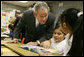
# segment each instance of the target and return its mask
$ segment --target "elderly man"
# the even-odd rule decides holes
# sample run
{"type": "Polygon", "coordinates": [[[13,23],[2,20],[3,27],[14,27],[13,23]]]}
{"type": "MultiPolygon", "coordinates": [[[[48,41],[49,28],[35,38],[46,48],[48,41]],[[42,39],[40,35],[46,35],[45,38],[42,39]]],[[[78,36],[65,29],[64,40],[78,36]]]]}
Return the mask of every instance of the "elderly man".
{"type": "MultiPolygon", "coordinates": [[[[49,8],[47,4],[44,2],[39,2],[35,4],[33,10],[29,10],[25,11],[22,17],[22,18],[18,24],[14,34],[14,38],[18,38],[17,39],[19,38],[19,34],[23,31],[24,31],[24,39],[25,37],[24,43],[28,45],[38,45],[42,42],[51,38],[52,37],[53,29],[55,18],[56,17],[49,12],[49,8]]],[[[15,41],[14,39],[15,43],[17,40],[15,41]]]]}

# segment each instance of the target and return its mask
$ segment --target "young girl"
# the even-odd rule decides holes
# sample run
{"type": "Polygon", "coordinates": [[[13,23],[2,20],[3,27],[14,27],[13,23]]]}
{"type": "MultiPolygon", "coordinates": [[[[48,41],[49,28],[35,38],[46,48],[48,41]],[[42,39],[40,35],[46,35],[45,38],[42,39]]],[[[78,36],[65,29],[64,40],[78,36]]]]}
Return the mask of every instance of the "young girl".
{"type": "Polygon", "coordinates": [[[42,44],[41,42],[41,47],[42,45],[44,48],[48,48],[46,47],[51,48],[54,49],[63,53],[65,48],[66,43],[65,36],[65,32],[64,34],[61,30],[61,28],[58,28],[54,30],[53,36],[50,40],[46,40],[51,44],[47,46],[48,47],[43,46],[44,45],[44,41],[42,44]]]}
{"type": "Polygon", "coordinates": [[[64,38],[65,34],[60,30],[60,28],[57,29],[56,28],[53,34],[53,36],[50,41],[51,45],[50,43],[50,48],[51,48],[55,49],[59,51],[63,51],[66,44],[65,37],[64,38]]]}

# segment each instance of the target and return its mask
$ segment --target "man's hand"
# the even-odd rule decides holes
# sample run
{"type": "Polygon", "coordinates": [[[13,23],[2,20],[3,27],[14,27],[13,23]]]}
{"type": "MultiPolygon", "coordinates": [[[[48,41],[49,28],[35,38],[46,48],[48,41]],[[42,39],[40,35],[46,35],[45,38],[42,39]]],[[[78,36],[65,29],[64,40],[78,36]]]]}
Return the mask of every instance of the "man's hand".
{"type": "Polygon", "coordinates": [[[8,41],[7,43],[17,43],[17,40],[10,40],[12,41],[8,41]]]}
{"type": "Polygon", "coordinates": [[[42,46],[45,48],[50,48],[50,40],[49,42],[48,40],[43,42],[39,45],[42,46]]]}
{"type": "Polygon", "coordinates": [[[37,46],[39,44],[36,42],[30,42],[25,45],[29,46],[37,46]]]}

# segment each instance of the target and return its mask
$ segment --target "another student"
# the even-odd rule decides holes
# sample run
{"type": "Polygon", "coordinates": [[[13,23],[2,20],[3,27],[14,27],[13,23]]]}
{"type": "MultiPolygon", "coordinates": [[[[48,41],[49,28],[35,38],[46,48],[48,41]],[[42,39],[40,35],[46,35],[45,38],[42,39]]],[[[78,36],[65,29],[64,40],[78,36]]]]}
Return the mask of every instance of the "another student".
{"type": "Polygon", "coordinates": [[[11,37],[13,37],[13,32],[14,28],[12,24],[10,24],[9,23],[8,28],[10,31],[8,34],[6,33],[3,34],[10,36],[11,37]]]}
{"type": "Polygon", "coordinates": [[[22,15],[22,12],[18,10],[16,10],[15,13],[16,21],[15,19],[14,28],[15,28],[17,24],[18,24],[20,19],[21,19],[22,15]]]}
{"type": "Polygon", "coordinates": [[[14,28],[12,24],[10,24],[9,23],[8,28],[10,31],[10,32],[9,36],[12,37],[13,37],[13,32],[14,28]]]}
{"type": "Polygon", "coordinates": [[[72,8],[70,8],[66,10],[61,14],[60,19],[60,21],[62,29],[63,32],[68,33],[70,33],[68,35],[69,37],[67,41],[68,46],[67,44],[66,47],[65,51],[64,56],[82,56],[83,54],[83,12],[82,12],[78,9],[72,8]]]}

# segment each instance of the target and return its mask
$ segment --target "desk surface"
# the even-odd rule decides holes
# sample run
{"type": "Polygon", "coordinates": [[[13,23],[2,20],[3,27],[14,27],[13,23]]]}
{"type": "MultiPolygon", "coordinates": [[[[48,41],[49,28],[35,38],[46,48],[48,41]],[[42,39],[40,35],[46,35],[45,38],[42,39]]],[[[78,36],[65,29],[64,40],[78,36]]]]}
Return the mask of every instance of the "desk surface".
{"type": "Polygon", "coordinates": [[[1,56],[20,56],[18,54],[9,49],[4,46],[1,46],[1,50],[2,52],[1,56]]]}
{"type": "Polygon", "coordinates": [[[3,45],[10,49],[21,56],[37,56],[39,55],[35,53],[21,48],[18,47],[20,46],[24,46],[26,44],[18,43],[13,43],[9,44],[5,43],[8,41],[1,41],[1,45],[3,45]]]}

